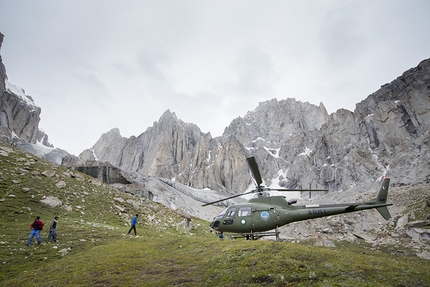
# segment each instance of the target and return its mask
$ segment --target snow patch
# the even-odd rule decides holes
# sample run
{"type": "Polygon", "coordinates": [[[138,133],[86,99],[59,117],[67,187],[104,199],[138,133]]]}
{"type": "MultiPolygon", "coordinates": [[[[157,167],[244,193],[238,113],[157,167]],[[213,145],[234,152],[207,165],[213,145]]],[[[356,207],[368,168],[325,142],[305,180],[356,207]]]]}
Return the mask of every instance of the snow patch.
{"type": "Polygon", "coordinates": [[[306,147],[305,146],[305,151],[299,154],[298,156],[310,156],[310,155],[312,152],[312,150],[306,147]]]}
{"type": "Polygon", "coordinates": [[[265,150],[270,154],[276,158],[279,158],[279,154],[280,148],[270,148],[264,147],[265,150]]]}
{"type": "Polygon", "coordinates": [[[252,142],[261,141],[266,141],[264,138],[260,137],[258,137],[258,138],[252,141],[252,142]]]}
{"type": "Polygon", "coordinates": [[[98,161],[98,159],[95,153],[94,149],[90,149],[90,150],[92,153],[92,154],[96,161],[98,161]]]}
{"type": "Polygon", "coordinates": [[[5,82],[6,90],[11,93],[17,96],[26,104],[34,109],[38,108],[38,106],[36,106],[32,99],[29,98],[25,93],[24,89],[11,83],[7,80],[5,80],[5,82]]]}

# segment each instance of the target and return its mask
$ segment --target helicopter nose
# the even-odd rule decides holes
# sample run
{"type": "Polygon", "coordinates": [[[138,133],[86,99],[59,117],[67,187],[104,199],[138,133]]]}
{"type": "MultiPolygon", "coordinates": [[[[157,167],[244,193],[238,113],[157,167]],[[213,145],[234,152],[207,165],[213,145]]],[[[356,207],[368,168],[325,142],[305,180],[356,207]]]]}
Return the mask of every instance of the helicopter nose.
{"type": "Polygon", "coordinates": [[[210,223],[210,227],[213,229],[218,229],[220,222],[219,220],[215,219],[210,223]]]}

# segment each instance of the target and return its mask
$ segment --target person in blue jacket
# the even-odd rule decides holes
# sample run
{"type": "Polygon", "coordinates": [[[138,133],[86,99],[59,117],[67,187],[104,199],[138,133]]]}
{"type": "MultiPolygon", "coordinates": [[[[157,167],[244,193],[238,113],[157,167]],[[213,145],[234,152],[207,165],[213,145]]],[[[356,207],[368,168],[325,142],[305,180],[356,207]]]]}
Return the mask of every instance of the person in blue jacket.
{"type": "Polygon", "coordinates": [[[131,223],[131,227],[127,234],[130,234],[131,231],[134,230],[134,234],[137,235],[136,229],[138,214],[136,214],[133,218],[131,223]]]}

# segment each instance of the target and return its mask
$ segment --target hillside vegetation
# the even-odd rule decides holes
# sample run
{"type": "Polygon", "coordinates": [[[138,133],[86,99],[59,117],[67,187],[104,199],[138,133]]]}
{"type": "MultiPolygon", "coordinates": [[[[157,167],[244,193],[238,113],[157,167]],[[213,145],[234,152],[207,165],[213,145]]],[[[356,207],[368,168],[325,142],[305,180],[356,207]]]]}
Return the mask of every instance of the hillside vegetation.
{"type": "Polygon", "coordinates": [[[45,161],[10,147],[0,145],[0,286],[266,286],[430,286],[429,261],[410,256],[398,256],[345,243],[336,248],[316,247],[306,243],[296,244],[266,240],[253,241],[221,239],[209,232],[208,223],[196,218],[192,219],[190,228],[184,228],[184,219],[181,215],[154,202],[121,192],[92,178],[45,161]],[[41,234],[43,244],[39,246],[34,239],[32,247],[27,246],[30,230],[29,226],[36,216],[40,216],[46,225],[41,234]],[[46,243],[50,222],[57,214],[60,218],[58,224],[58,242],[46,243]],[[126,235],[132,216],[139,212],[138,236],[126,235]],[[49,207],[40,201],[50,196],[61,200],[61,206],[49,207]]]}

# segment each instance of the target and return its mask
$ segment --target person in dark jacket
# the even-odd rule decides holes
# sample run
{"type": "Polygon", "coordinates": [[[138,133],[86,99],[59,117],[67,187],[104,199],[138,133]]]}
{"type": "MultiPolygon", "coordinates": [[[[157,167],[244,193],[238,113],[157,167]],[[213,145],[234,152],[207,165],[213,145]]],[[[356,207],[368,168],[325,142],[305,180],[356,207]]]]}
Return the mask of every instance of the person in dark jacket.
{"type": "Polygon", "coordinates": [[[131,227],[127,234],[130,234],[131,231],[134,230],[134,234],[137,235],[136,229],[138,214],[136,214],[133,218],[131,223],[131,227]]]}
{"type": "Polygon", "coordinates": [[[41,244],[40,233],[40,232],[43,228],[44,224],[43,221],[41,221],[39,216],[37,216],[34,221],[30,226],[31,230],[32,229],[28,243],[28,246],[31,246],[34,236],[36,236],[37,241],[39,245],[41,244]]]}
{"type": "Polygon", "coordinates": [[[47,242],[50,242],[51,236],[54,242],[58,241],[57,240],[57,233],[56,229],[58,221],[58,216],[55,216],[53,221],[51,222],[50,226],[50,230],[48,235],[47,242]]]}

